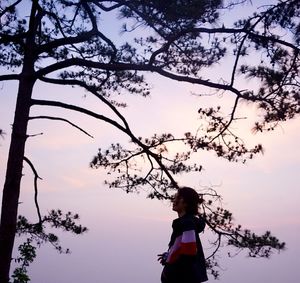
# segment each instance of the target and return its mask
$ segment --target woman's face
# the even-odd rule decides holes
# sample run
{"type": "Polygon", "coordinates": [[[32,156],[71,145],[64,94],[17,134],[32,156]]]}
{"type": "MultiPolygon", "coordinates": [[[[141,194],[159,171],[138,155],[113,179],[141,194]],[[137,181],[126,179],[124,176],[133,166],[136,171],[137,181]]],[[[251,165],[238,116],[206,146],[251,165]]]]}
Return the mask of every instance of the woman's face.
{"type": "Polygon", "coordinates": [[[173,198],[172,202],[173,206],[173,210],[180,214],[184,213],[186,209],[186,204],[183,199],[184,198],[179,197],[178,194],[179,193],[176,193],[173,198]]]}

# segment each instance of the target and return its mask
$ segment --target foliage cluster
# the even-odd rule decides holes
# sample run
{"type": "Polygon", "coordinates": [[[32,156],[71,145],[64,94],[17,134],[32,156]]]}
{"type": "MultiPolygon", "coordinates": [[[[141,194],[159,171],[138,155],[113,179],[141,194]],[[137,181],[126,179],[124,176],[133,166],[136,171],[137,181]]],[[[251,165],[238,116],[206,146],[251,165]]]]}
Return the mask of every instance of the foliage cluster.
{"type": "Polygon", "coordinates": [[[50,244],[60,253],[70,253],[70,249],[65,249],[60,245],[59,238],[57,235],[51,232],[51,228],[53,228],[72,233],[76,235],[80,235],[87,232],[87,228],[77,223],[79,219],[79,215],[68,212],[65,215],[61,210],[53,210],[43,217],[39,223],[30,223],[26,217],[21,215],[18,217],[17,228],[17,235],[26,238],[25,242],[19,245],[18,249],[20,256],[14,259],[16,263],[20,266],[16,267],[12,275],[13,283],[26,283],[30,281],[27,269],[37,256],[36,252],[37,248],[44,244],[50,244]]]}

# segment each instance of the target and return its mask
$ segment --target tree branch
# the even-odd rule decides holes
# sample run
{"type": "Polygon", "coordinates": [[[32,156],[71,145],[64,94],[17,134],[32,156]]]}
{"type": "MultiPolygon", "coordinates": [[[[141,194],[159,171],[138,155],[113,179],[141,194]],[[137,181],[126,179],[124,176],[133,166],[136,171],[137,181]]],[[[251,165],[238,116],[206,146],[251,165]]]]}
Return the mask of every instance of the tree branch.
{"type": "Polygon", "coordinates": [[[219,28],[204,28],[200,27],[202,28],[196,28],[184,30],[182,32],[175,34],[177,35],[172,35],[172,40],[174,41],[178,39],[182,36],[186,35],[190,33],[195,33],[216,34],[218,33],[231,34],[246,33],[249,37],[258,38],[262,40],[270,41],[276,43],[283,45],[292,49],[300,51],[300,48],[289,42],[279,39],[275,37],[262,35],[249,31],[252,30],[247,27],[239,28],[227,28],[223,27],[219,28]]]}
{"type": "Polygon", "coordinates": [[[149,60],[149,64],[152,65],[153,65],[155,58],[155,57],[161,53],[162,53],[168,50],[170,46],[174,41],[173,39],[169,40],[163,45],[163,46],[152,53],[150,58],[149,60]]]}
{"type": "Polygon", "coordinates": [[[90,1],[93,3],[98,7],[104,11],[107,12],[111,11],[120,7],[123,6],[123,3],[121,3],[115,4],[109,7],[107,7],[99,3],[99,1],[90,1]]]}
{"type": "Polygon", "coordinates": [[[171,182],[174,187],[178,187],[177,182],[176,182],[171,174],[162,162],[160,156],[154,153],[144,144],[136,137],[134,135],[130,130],[130,129],[125,128],[115,121],[102,115],[98,114],[86,109],[73,105],[71,105],[56,101],[49,101],[32,99],[31,101],[31,105],[36,105],[53,106],[60,107],[66,109],[72,110],[77,112],[82,113],[100,120],[102,120],[114,126],[130,137],[134,143],[135,143],[139,146],[148,154],[154,158],[154,159],[158,164],[162,170],[167,176],[171,182]]]}
{"type": "Polygon", "coordinates": [[[145,71],[157,73],[165,77],[175,80],[183,82],[190,82],[188,83],[203,85],[211,88],[227,90],[232,92],[236,94],[236,95],[240,95],[240,92],[232,86],[212,82],[198,78],[178,75],[173,73],[168,72],[159,67],[148,65],[150,64],[141,64],[119,63],[103,63],[92,61],[87,60],[79,58],[71,58],[48,66],[36,72],[36,75],[39,79],[43,76],[49,73],[65,68],[72,66],[83,66],[97,69],[101,69],[111,71],[145,71]]]}
{"type": "Polygon", "coordinates": [[[234,85],[235,75],[238,64],[239,59],[241,55],[242,48],[247,37],[247,33],[243,38],[239,46],[236,56],[232,71],[231,78],[230,86],[233,86],[234,85]]]}
{"type": "Polygon", "coordinates": [[[25,39],[26,35],[26,33],[21,33],[13,35],[2,33],[0,33],[0,44],[5,43],[10,44],[8,43],[12,43],[10,42],[17,44],[24,45],[24,41],[23,43],[22,39],[25,39]]]}
{"type": "Polygon", "coordinates": [[[92,29],[89,31],[81,34],[74,37],[69,37],[65,36],[63,30],[60,26],[60,24],[59,20],[55,14],[50,14],[56,21],[60,28],[61,34],[62,32],[63,37],[52,41],[43,45],[38,48],[38,53],[48,52],[52,50],[61,46],[71,45],[88,41],[90,39],[95,36],[98,36],[104,41],[113,49],[114,53],[114,54],[113,58],[117,53],[117,49],[111,40],[108,38],[98,30],[96,18],[91,9],[87,3],[83,2],[84,3],[81,3],[86,11],[91,21],[92,25],[92,29]]]}
{"type": "Polygon", "coordinates": [[[189,82],[189,83],[202,85],[207,87],[217,89],[224,90],[232,92],[238,96],[242,95],[241,94],[240,91],[233,87],[229,85],[221,84],[208,81],[210,80],[205,80],[193,77],[183,76],[168,72],[160,68],[154,67],[152,72],[156,72],[165,77],[175,80],[183,82],[189,82]]]}
{"type": "Polygon", "coordinates": [[[55,71],[73,66],[89,67],[90,68],[100,69],[112,71],[120,71],[133,70],[148,71],[149,67],[146,65],[142,65],[126,63],[104,63],[87,60],[79,58],[70,58],[72,59],[67,59],[63,61],[55,63],[39,70],[36,73],[37,77],[39,78],[45,75],[55,71]]]}
{"type": "Polygon", "coordinates": [[[270,36],[266,36],[254,33],[255,32],[249,32],[248,34],[249,38],[253,37],[254,38],[258,38],[262,40],[269,41],[275,43],[277,43],[290,48],[294,50],[299,52],[300,50],[300,48],[289,42],[282,40],[281,39],[270,36]]]}
{"type": "Polygon", "coordinates": [[[56,48],[60,47],[61,46],[70,45],[87,41],[88,40],[97,34],[98,33],[94,30],[92,30],[81,34],[77,36],[71,37],[65,37],[57,39],[45,44],[41,45],[37,48],[37,53],[40,54],[45,52],[49,52],[56,48]]]}
{"type": "Polygon", "coordinates": [[[209,142],[210,143],[212,142],[220,136],[227,130],[234,119],[234,116],[237,108],[238,102],[240,97],[238,96],[237,96],[234,103],[233,109],[231,113],[231,115],[229,120],[224,127],[216,136],[212,138],[209,142]]]}
{"type": "Polygon", "coordinates": [[[34,175],[34,187],[35,193],[34,197],[35,205],[36,207],[39,220],[39,223],[42,223],[42,219],[38,202],[38,195],[37,180],[40,179],[42,180],[42,178],[40,178],[35,168],[30,160],[25,156],[23,158],[24,160],[30,167],[31,168],[34,175]]]}
{"type": "Polygon", "coordinates": [[[209,259],[214,257],[218,251],[221,245],[221,241],[222,243],[221,238],[222,238],[220,234],[218,234],[218,238],[217,238],[216,242],[213,242],[214,245],[216,245],[216,247],[213,252],[212,254],[207,257],[206,256],[206,260],[210,260],[209,259]]]}
{"type": "Polygon", "coordinates": [[[63,85],[76,85],[81,87],[85,89],[94,95],[111,109],[122,121],[123,122],[126,129],[130,130],[129,127],[128,123],[123,115],[118,111],[116,107],[111,104],[105,97],[98,94],[95,87],[87,85],[87,84],[82,81],[73,79],[71,80],[67,80],[55,79],[51,78],[41,77],[40,80],[49,83],[63,85]]]}
{"type": "Polygon", "coordinates": [[[115,121],[105,116],[96,113],[86,109],[77,106],[64,103],[57,101],[50,101],[33,99],[31,101],[31,105],[51,106],[53,106],[71,110],[84,114],[97,119],[102,120],[114,126],[123,132],[127,134],[128,134],[125,128],[115,121]]]}
{"type": "Polygon", "coordinates": [[[0,81],[13,80],[18,80],[20,79],[20,75],[18,74],[10,74],[6,75],[0,75],[0,81]]]}
{"type": "Polygon", "coordinates": [[[98,30],[97,26],[97,22],[95,14],[93,13],[89,5],[84,1],[82,1],[82,5],[86,11],[88,16],[89,17],[92,24],[93,30],[98,30]]]}
{"type": "Polygon", "coordinates": [[[12,9],[22,1],[23,0],[18,0],[12,4],[4,9],[0,14],[0,18],[7,12],[12,9]]]}
{"type": "Polygon", "coordinates": [[[75,124],[66,119],[57,117],[45,116],[32,116],[34,117],[29,117],[29,120],[39,119],[43,119],[56,120],[65,122],[69,124],[82,132],[88,136],[92,138],[94,138],[94,137],[84,130],[75,124]]]}

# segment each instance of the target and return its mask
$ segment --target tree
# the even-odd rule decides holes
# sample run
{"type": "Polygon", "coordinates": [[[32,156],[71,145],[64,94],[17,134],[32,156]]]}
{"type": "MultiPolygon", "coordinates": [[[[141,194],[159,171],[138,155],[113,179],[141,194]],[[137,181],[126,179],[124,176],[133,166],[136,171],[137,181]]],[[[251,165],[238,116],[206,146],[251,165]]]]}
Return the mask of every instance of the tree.
{"type": "MultiPolygon", "coordinates": [[[[189,164],[191,153],[203,150],[209,150],[230,161],[244,161],[263,150],[261,144],[249,149],[232,131],[230,125],[236,120],[235,113],[241,100],[254,103],[264,112],[264,117],[255,124],[254,131],[273,130],[279,122],[293,118],[300,110],[299,87],[299,41],[300,27],[298,19],[300,12],[300,2],[295,0],[279,1],[273,4],[262,7],[260,11],[244,19],[239,19],[230,27],[225,27],[220,15],[221,11],[228,11],[248,1],[238,1],[202,0],[169,1],[117,0],[113,1],[97,0],[19,0],[13,1],[7,0],[0,3],[0,43],[1,47],[0,64],[10,72],[0,75],[0,81],[17,80],[19,85],[5,182],[3,190],[0,236],[0,282],[8,282],[10,265],[17,226],[19,193],[23,162],[27,162],[32,169],[36,180],[38,176],[30,160],[24,155],[25,145],[28,138],[27,127],[29,121],[35,119],[54,119],[68,123],[86,134],[85,130],[62,117],[30,116],[30,109],[34,106],[51,106],[79,112],[110,124],[128,136],[135,145],[136,149],[127,149],[119,144],[113,144],[110,149],[99,152],[91,163],[92,167],[104,167],[118,174],[115,180],[107,182],[113,187],[124,187],[128,192],[148,185],[150,198],[170,198],[171,190],[177,187],[176,179],[179,173],[202,170],[202,164],[189,164]],[[173,80],[201,85],[217,91],[234,95],[235,101],[229,119],[221,115],[220,108],[198,109],[199,115],[208,122],[199,136],[188,132],[182,137],[176,137],[169,133],[146,138],[136,136],[119,109],[125,104],[112,99],[112,93],[128,92],[148,96],[149,90],[144,73],[151,72],[173,80]],[[45,83],[79,87],[94,95],[117,115],[117,121],[84,108],[55,101],[32,99],[32,91],[38,81],[45,83]],[[123,24],[123,32],[135,36],[132,41],[122,44],[113,41],[107,34],[107,30],[98,23],[105,13],[119,16],[123,24]],[[214,81],[204,77],[205,70],[214,68],[229,58],[230,75],[214,81]],[[141,156],[146,157],[150,164],[144,175],[137,175],[131,171],[135,166],[133,160],[141,156]],[[167,151],[168,143],[183,142],[189,149],[170,158],[167,151]],[[250,79],[257,82],[258,87],[245,89],[243,82],[250,79]],[[247,65],[244,58],[260,58],[247,65]],[[138,31],[144,29],[143,34],[138,31]]],[[[222,241],[227,239],[227,243],[240,249],[248,249],[251,256],[269,257],[272,251],[284,249],[284,244],[268,232],[260,236],[233,224],[231,212],[213,206],[213,202],[220,197],[215,191],[202,192],[203,201],[202,205],[208,226],[216,234],[216,252],[222,241]]],[[[214,268],[214,252],[207,261],[216,276],[214,268]]],[[[40,215],[38,229],[43,229],[44,218],[40,215]]]]}

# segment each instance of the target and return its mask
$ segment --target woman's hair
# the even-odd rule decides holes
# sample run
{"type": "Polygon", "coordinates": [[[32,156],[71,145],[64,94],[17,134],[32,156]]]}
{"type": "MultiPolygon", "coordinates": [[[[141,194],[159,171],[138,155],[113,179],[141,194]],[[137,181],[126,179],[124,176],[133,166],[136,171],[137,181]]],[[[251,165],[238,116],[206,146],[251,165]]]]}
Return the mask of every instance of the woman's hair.
{"type": "Polygon", "coordinates": [[[184,199],[183,200],[186,204],[186,213],[195,215],[199,214],[199,204],[201,203],[201,199],[199,197],[198,193],[193,189],[189,187],[182,187],[178,189],[177,197],[180,198],[184,199]]]}

